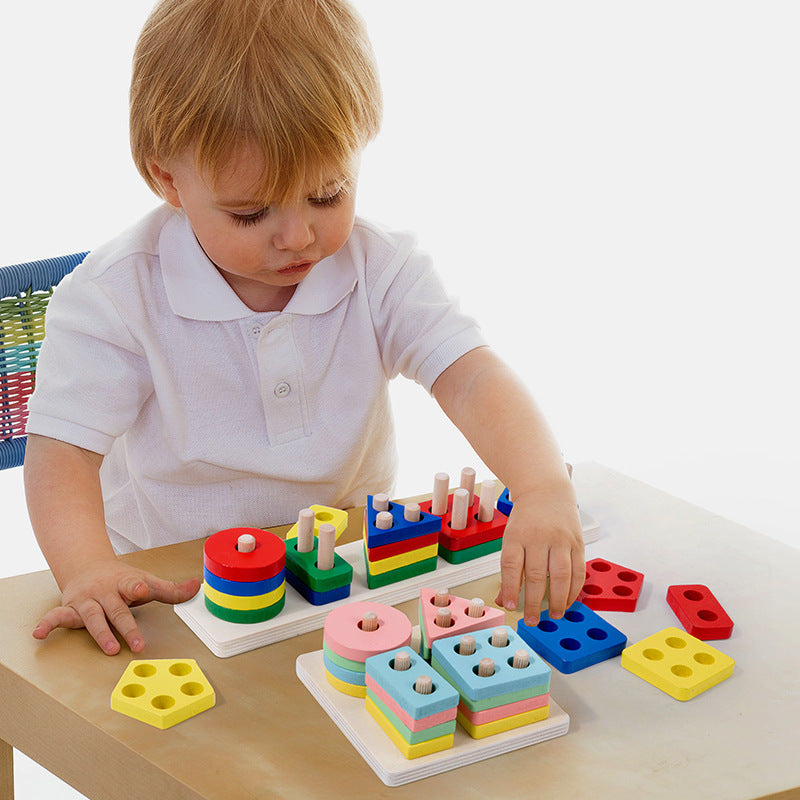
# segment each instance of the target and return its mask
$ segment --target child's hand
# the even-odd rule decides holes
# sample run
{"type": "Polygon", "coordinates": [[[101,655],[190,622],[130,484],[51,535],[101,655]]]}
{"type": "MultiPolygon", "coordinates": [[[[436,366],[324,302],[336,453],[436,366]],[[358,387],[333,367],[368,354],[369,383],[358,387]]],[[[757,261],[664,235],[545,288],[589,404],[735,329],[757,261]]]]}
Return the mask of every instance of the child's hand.
{"type": "Polygon", "coordinates": [[[514,503],[504,535],[501,559],[501,588],[495,602],[510,611],[517,608],[523,577],[525,582],[524,618],[527,625],[537,625],[549,575],[549,615],[558,620],[577,597],[585,579],[584,547],[580,520],[572,487],[566,484],[512,498],[514,503]]]}
{"type": "Polygon", "coordinates": [[[200,586],[199,578],[192,578],[178,585],[129,566],[114,558],[92,564],[64,586],[61,606],[49,611],[38,624],[33,633],[34,638],[45,639],[55,628],[86,628],[107,656],[119,653],[120,645],[110,626],[114,627],[124,638],[133,653],[138,653],[144,648],[144,641],[129,607],[155,600],[167,603],[179,603],[187,601],[196,594],[200,586]]]}

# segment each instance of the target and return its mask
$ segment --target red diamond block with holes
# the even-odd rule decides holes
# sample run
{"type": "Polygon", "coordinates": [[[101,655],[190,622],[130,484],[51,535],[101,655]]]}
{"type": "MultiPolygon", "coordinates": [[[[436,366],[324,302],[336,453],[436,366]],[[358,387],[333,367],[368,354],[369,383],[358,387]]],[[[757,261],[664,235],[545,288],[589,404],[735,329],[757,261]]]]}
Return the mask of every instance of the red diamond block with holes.
{"type": "Polygon", "coordinates": [[[634,612],[643,583],[644,574],[601,558],[596,558],[586,562],[586,580],[579,596],[578,600],[595,611],[611,611],[634,612]]]}
{"type": "Polygon", "coordinates": [[[668,587],[667,601],[687,632],[694,637],[705,641],[730,638],[734,623],[706,585],[673,585],[668,587]]]}

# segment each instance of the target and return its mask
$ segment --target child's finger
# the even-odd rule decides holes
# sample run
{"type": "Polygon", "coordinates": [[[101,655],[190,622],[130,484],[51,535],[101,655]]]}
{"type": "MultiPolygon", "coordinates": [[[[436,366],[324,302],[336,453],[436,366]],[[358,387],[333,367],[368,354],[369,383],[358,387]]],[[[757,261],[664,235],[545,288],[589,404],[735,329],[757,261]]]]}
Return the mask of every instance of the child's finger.
{"type": "Polygon", "coordinates": [[[534,626],[538,624],[542,605],[547,587],[547,553],[536,553],[529,549],[526,553],[525,570],[525,596],[524,615],[525,625],[534,626]]]}
{"type": "Polygon", "coordinates": [[[97,600],[89,599],[75,607],[83,622],[84,626],[106,655],[114,655],[120,651],[120,645],[110,628],[108,623],[111,618],[107,619],[107,613],[104,608],[97,600]]]}
{"type": "Polygon", "coordinates": [[[59,627],[75,629],[84,627],[84,623],[80,616],[74,608],[67,606],[60,606],[49,611],[39,622],[33,632],[34,638],[40,639],[44,639],[54,630],[59,627]]]}
{"type": "Polygon", "coordinates": [[[549,616],[553,619],[561,619],[569,604],[569,595],[572,584],[572,561],[569,551],[557,550],[551,550],[549,557],[549,616]]]}
{"type": "Polygon", "coordinates": [[[514,543],[509,539],[504,539],[501,555],[501,587],[495,603],[509,611],[517,608],[519,596],[521,590],[525,557],[524,549],[518,544],[514,543]]]}
{"type": "Polygon", "coordinates": [[[142,579],[133,579],[124,593],[131,605],[136,605],[152,601],[157,601],[170,604],[177,604],[185,602],[195,596],[201,585],[199,578],[191,578],[179,584],[149,575],[142,579]],[[140,587],[145,587],[143,591],[140,587]]]}

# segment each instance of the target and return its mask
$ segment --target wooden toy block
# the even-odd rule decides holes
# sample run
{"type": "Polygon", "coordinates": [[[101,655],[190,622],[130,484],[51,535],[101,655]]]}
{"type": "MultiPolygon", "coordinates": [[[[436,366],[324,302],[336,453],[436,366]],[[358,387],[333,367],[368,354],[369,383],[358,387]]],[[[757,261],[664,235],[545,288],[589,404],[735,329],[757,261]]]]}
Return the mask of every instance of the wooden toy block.
{"type": "MultiPolygon", "coordinates": [[[[500,626],[508,633],[505,646],[497,647],[492,645],[493,629],[478,630],[474,633],[475,649],[471,655],[461,655],[459,647],[461,636],[453,636],[432,642],[432,667],[455,687],[462,698],[477,701],[498,698],[513,692],[545,687],[540,695],[548,692],[551,670],[537,654],[509,626],[500,626]],[[529,664],[522,668],[514,668],[512,664],[514,652],[524,648],[529,654],[529,664]],[[481,675],[480,665],[488,660],[493,666],[491,674],[481,675]]],[[[495,703],[495,707],[507,703],[495,703]]]]}
{"type": "Polygon", "coordinates": [[[131,660],[111,695],[111,709],[161,729],[168,728],[214,706],[216,694],[194,659],[131,660]]]}
{"type": "Polygon", "coordinates": [[[539,624],[534,627],[527,626],[522,617],[518,623],[517,632],[535,651],[562,673],[570,674],[620,654],[627,643],[627,637],[582,603],[575,601],[561,620],[551,620],[547,611],[542,612],[539,624]]]}
{"type": "Polygon", "coordinates": [[[365,705],[368,712],[384,730],[398,749],[407,759],[411,759],[442,751],[453,746],[454,734],[444,736],[432,739],[416,744],[410,744],[404,740],[402,736],[370,698],[366,697],[365,705]]]}
{"type": "Polygon", "coordinates": [[[415,564],[420,561],[438,557],[438,543],[435,542],[427,546],[404,553],[377,560],[370,558],[369,550],[367,550],[367,569],[371,575],[379,575],[385,573],[415,564]]]}
{"type": "Polygon", "coordinates": [[[257,609],[245,610],[227,608],[216,603],[206,594],[203,599],[206,607],[211,614],[225,621],[242,624],[251,624],[265,621],[273,618],[278,615],[285,605],[285,591],[282,591],[277,601],[272,605],[257,609]]]}
{"type": "Polygon", "coordinates": [[[429,534],[376,547],[367,547],[367,554],[368,560],[372,562],[409,552],[433,545],[438,544],[439,532],[435,531],[429,534]]]}
{"type": "Polygon", "coordinates": [[[340,681],[352,686],[356,686],[361,687],[366,695],[366,684],[364,671],[352,670],[345,668],[328,657],[327,653],[323,654],[323,662],[327,673],[335,677],[340,681]]]}
{"type": "Polygon", "coordinates": [[[598,611],[617,611],[630,612],[634,611],[640,594],[644,578],[643,574],[601,558],[595,558],[586,562],[586,580],[579,596],[578,600],[588,607],[598,611]]]}
{"type": "Polygon", "coordinates": [[[536,709],[509,716],[481,724],[476,724],[467,718],[459,711],[457,719],[466,732],[474,739],[478,739],[511,730],[546,719],[549,715],[549,704],[536,709]]]}
{"type": "MultiPolygon", "coordinates": [[[[333,568],[325,570],[319,567],[317,562],[319,541],[315,538],[312,551],[302,553],[297,551],[297,539],[287,540],[286,547],[286,572],[291,574],[297,578],[315,593],[324,593],[351,584],[353,577],[353,570],[351,565],[338,554],[334,552],[334,561],[333,568]]],[[[296,586],[293,581],[291,585],[296,586]]]]}
{"type": "Polygon", "coordinates": [[[328,644],[323,639],[323,655],[335,664],[351,671],[365,673],[365,662],[361,662],[345,658],[331,650],[328,644]]]}
{"type": "Polygon", "coordinates": [[[538,694],[522,700],[503,704],[479,710],[471,710],[462,698],[459,703],[458,714],[474,725],[480,725],[542,708],[549,706],[550,694],[547,692],[543,694],[538,694]]]}
{"type": "Polygon", "coordinates": [[[733,622],[708,587],[704,585],[695,584],[691,585],[673,585],[668,587],[667,601],[687,632],[696,638],[704,641],[730,638],[733,628],[733,622]]]}
{"type": "Polygon", "coordinates": [[[408,565],[400,568],[376,575],[371,573],[369,569],[369,563],[367,557],[366,547],[364,545],[364,559],[367,566],[366,573],[367,584],[369,589],[374,589],[379,588],[433,571],[437,568],[438,562],[438,555],[408,565]]]}
{"type": "Polygon", "coordinates": [[[206,598],[216,605],[227,609],[244,611],[257,610],[273,606],[283,597],[286,583],[282,582],[277,588],[266,594],[253,596],[232,595],[221,593],[208,584],[204,584],[204,590],[206,598]]]}
{"type": "Polygon", "coordinates": [[[733,673],[734,660],[710,645],[675,627],[669,627],[623,650],[621,661],[623,667],[678,700],[685,702],[729,677],[733,673]]]}
{"type": "Polygon", "coordinates": [[[280,586],[284,579],[284,572],[279,572],[271,578],[260,581],[233,581],[221,578],[204,566],[204,582],[211,586],[218,591],[229,595],[252,596],[267,594],[280,586]]]}
{"type": "Polygon", "coordinates": [[[368,602],[355,602],[333,609],[326,618],[323,633],[324,639],[330,649],[339,655],[354,661],[364,662],[371,656],[397,648],[407,646],[411,640],[412,627],[409,619],[400,611],[390,606],[368,602]],[[369,611],[377,615],[377,629],[373,631],[362,630],[362,619],[369,611]]]}
{"type": "Polygon", "coordinates": [[[507,516],[509,516],[513,507],[513,502],[511,501],[508,488],[504,488],[497,500],[497,507],[501,512],[507,516]]]}
{"type": "MultiPolygon", "coordinates": [[[[378,697],[403,723],[409,730],[414,731],[423,730],[432,726],[455,720],[457,711],[457,705],[420,719],[413,719],[406,710],[399,706],[396,700],[392,697],[368,675],[365,676],[367,691],[373,696],[378,697]]],[[[453,687],[448,687],[453,691],[453,687]]]]}
{"type": "MultiPolygon", "coordinates": [[[[501,539],[507,523],[507,517],[495,508],[491,521],[481,522],[478,518],[478,512],[480,505],[480,497],[473,495],[472,503],[468,507],[466,527],[460,530],[454,528],[452,522],[452,503],[455,492],[449,495],[448,510],[441,516],[441,530],[439,538],[440,545],[450,551],[460,550],[482,544],[494,540],[501,539]]],[[[419,504],[423,512],[430,513],[433,501],[427,501],[419,504]]]]}
{"type": "Polygon", "coordinates": [[[392,516],[392,526],[387,529],[379,529],[376,524],[378,512],[374,507],[374,496],[368,494],[364,523],[364,535],[366,546],[370,549],[416,538],[439,532],[442,523],[440,518],[424,511],[420,504],[420,518],[417,522],[405,519],[404,506],[398,503],[389,502],[387,510],[392,516]]]}
{"type": "MultiPolygon", "coordinates": [[[[337,540],[346,529],[348,524],[348,513],[340,509],[319,505],[312,505],[308,507],[314,512],[314,534],[318,537],[320,524],[332,524],[337,532],[335,537],[337,540]]],[[[299,523],[295,523],[285,536],[287,542],[291,539],[296,539],[298,535],[298,527],[299,523]]]]}
{"type": "Polygon", "coordinates": [[[332,674],[326,669],[325,672],[325,676],[329,683],[339,691],[345,694],[362,699],[366,697],[366,686],[351,684],[341,680],[332,674]]]}
{"type": "Polygon", "coordinates": [[[215,576],[232,581],[256,581],[267,580],[284,570],[286,557],[286,546],[284,541],[270,532],[252,528],[233,528],[214,533],[204,544],[204,564],[215,576]],[[249,552],[240,552],[237,547],[240,535],[251,535],[255,540],[255,548],[249,552]]]}
{"type": "MultiPolygon", "coordinates": [[[[396,714],[375,694],[367,687],[366,698],[378,708],[386,720],[408,745],[415,745],[453,735],[457,724],[455,716],[449,721],[418,730],[413,730],[406,726],[396,714]]],[[[454,713],[456,708],[454,704],[454,713]]]]}
{"type": "Polygon", "coordinates": [[[338,588],[334,588],[324,592],[317,592],[313,590],[300,579],[287,570],[286,573],[286,582],[301,596],[309,603],[315,606],[322,606],[349,597],[351,589],[350,582],[338,588]]]}
{"type": "Polygon", "coordinates": [[[503,539],[499,538],[475,546],[457,550],[450,551],[441,544],[439,546],[439,556],[449,563],[454,564],[460,564],[502,550],[503,539]]]}
{"type": "Polygon", "coordinates": [[[419,623],[421,636],[420,653],[426,660],[430,658],[430,649],[434,641],[447,637],[458,636],[485,628],[493,628],[505,622],[505,611],[498,609],[485,607],[480,617],[469,616],[470,600],[449,594],[448,607],[451,613],[451,623],[447,628],[436,625],[437,608],[435,603],[437,591],[433,589],[423,587],[420,592],[419,611],[419,623]]]}

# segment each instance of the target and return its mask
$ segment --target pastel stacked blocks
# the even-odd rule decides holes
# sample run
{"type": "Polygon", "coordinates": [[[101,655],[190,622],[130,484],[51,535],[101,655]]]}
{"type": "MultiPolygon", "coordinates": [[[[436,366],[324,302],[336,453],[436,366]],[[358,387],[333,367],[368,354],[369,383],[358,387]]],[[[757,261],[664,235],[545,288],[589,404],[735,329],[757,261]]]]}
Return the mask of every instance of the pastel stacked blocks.
{"type": "Polygon", "coordinates": [[[368,658],[366,662],[366,708],[406,758],[410,759],[447,749],[453,745],[459,693],[420,657],[409,649],[400,648],[368,658]],[[428,694],[421,694],[415,690],[417,679],[427,675],[432,681],[432,691],[428,694]],[[394,668],[396,655],[406,652],[410,659],[410,668],[401,671],[394,668]]]}
{"type": "Polygon", "coordinates": [[[595,558],[586,562],[586,579],[578,600],[595,611],[611,611],[634,612],[644,580],[643,574],[601,558],[595,558]]]}
{"type": "Polygon", "coordinates": [[[420,634],[420,655],[426,660],[430,661],[432,644],[440,639],[468,633],[487,628],[492,628],[505,623],[505,611],[498,609],[484,607],[481,617],[469,616],[470,601],[450,594],[446,608],[450,608],[451,625],[445,628],[436,624],[436,617],[439,606],[435,606],[436,591],[429,588],[421,588],[418,612],[420,634]]]}
{"type": "Polygon", "coordinates": [[[286,581],[312,605],[322,605],[348,597],[353,577],[353,567],[338,554],[334,552],[334,563],[332,569],[322,569],[318,566],[319,526],[326,523],[334,525],[336,532],[336,538],[346,529],[348,520],[347,512],[323,506],[309,506],[314,513],[314,527],[315,533],[312,551],[303,553],[298,551],[297,524],[288,532],[286,540],[286,581]]]}
{"type": "Polygon", "coordinates": [[[522,618],[518,621],[517,632],[530,647],[562,673],[570,674],[620,654],[627,643],[626,636],[582,603],[575,601],[561,620],[552,620],[547,610],[542,612],[538,626],[528,627],[522,618]]]}
{"type": "Polygon", "coordinates": [[[335,608],[326,617],[323,632],[323,659],[326,676],[329,682],[341,692],[357,697],[366,697],[365,661],[372,656],[409,645],[411,640],[412,628],[410,621],[402,612],[390,606],[371,602],[355,602],[335,608]],[[377,625],[375,630],[365,630],[363,624],[365,614],[376,614],[377,625]]]}
{"type": "Polygon", "coordinates": [[[365,513],[363,534],[368,588],[372,589],[381,587],[435,570],[437,565],[438,539],[442,521],[438,516],[421,511],[419,521],[411,522],[405,519],[403,505],[389,501],[387,512],[392,516],[392,526],[387,529],[379,529],[376,523],[379,512],[374,507],[374,496],[368,495],[365,513]]]}
{"type": "Polygon", "coordinates": [[[693,585],[673,585],[668,587],[667,601],[687,632],[696,638],[704,641],[730,638],[733,628],[733,622],[707,586],[695,584],[693,585]]]}
{"type": "Polygon", "coordinates": [[[545,719],[549,716],[550,667],[508,626],[500,626],[506,633],[504,646],[496,646],[492,643],[496,629],[484,629],[471,634],[475,641],[475,651],[468,655],[460,653],[461,635],[437,640],[432,647],[432,667],[458,690],[460,697],[457,719],[471,737],[478,739],[545,719]],[[514,653],[523,649],[529,658],[526,666],[514,667],[514,653]],[[479,666],[482,660],[489,658],[493,663],[493,674],[485,676],[480,674],[479,666]]]}
{"type": "Polygon", "coordinates": [[[669,627],[623,650],[621,661],[623,667],[678,700],[686,701],[728,678],[733,672],[734,660],[708,644],[675,627],[669,627]]]}
{"type": "Polygon", "coordinates": [[[270,532],[252,528],[233,528],[216,533],[207,540],[204,547],[204,597],[206,608],[215,616],[234,623],[251,623],[260,622],[273,618],[282,610],[285,602],[285,577],[286,547],[284,541],[270,532]],[[251,535],[255,540],[255,548],[250,552],[241,552],[237,547],[240,536],[251,535]]]}
{"type": "MultiPolygon", "coordinates": [[[[452,525],[453,497],[455,493],[449,493],[447,501],[447,510],[441,517],[441,530],[439,536],[439,556],[449,563],[459,564],[498,551],[502,548],[502,537],[508,520],[506,515],[494,507],[491,520],[483,522],[478,519],[479,497],[475,494],[469,508],[466,528],[460,530],[454,529],[452,525]]],[[[420,504],[421,511],[431,513],[432,500],[420,504]]]]}
{"type": "Polygon", "coordinates": [[[134,660],[130,662],[111,695],[111,709],[161,729],[168,728],[214,706],[215,692],[193,659],[174,660],[170,659],[134,660]]]}

